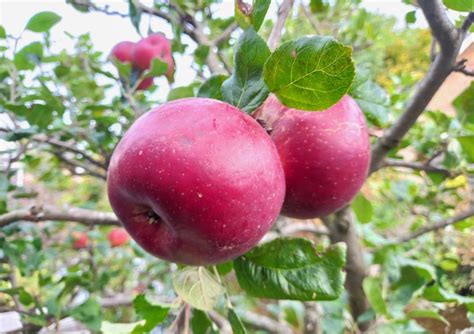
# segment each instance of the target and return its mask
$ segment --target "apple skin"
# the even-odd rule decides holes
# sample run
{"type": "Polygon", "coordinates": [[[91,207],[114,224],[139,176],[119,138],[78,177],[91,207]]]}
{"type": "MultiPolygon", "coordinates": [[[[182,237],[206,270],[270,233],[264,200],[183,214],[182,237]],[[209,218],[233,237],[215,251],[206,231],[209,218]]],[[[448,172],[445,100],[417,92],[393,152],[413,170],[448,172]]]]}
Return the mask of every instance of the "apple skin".
{"type": "Polygon", "coordinates": [[[145,77],[140,83],[137,87],[137,90],[145,90],[149,88],[153,85],[154,79],[153,77],[145,77]]]}
{"type": "Polygon", "coordinates": [[[143,71],[149,69],[151,66],[153,59],[157,58],[168,64],[168,67],[166,75],[169,80],[173,80],[174,70],[174,61],[172,55],[170,41],[166,37],[161,34],[153,34],[137,42],[134,49],[133,48],[132,59],[133,65],[137,68],[143,71]]]}
{"type": "Polygon", "coordinates": [[[111,56],[115,58],[122,63],[131,62],[132,62],[132,54],[136,43],[128,41],[124,41],[119,43],[114,46],[111,52],[111,56]]]}
{"type": "Polygon", "coordinates": [[[334,212],[348,204],[361,188],[367,176],[370,162],[370,144],[366,122],[363,114],[357,104],[350,96],[346,95],[336,104],[323,112],[310,112],[288,108],[281,103],[275,96],[271,95],[260,108],[255,111],[254,117],[263,119],[272,129],[271,136],[279,152],[285,173],[286,183],[286,194],[282,214],[294,218],[307,219],[324,216],[334,212]]]}
{"type": "Polygon", "coordinates": [[[129,236],[125,229],[121,228],[114,228],[108,233],[107,237],[109,241],[111,247],[118,247],[123,245],[127,243],[129,239],[129,236]]]}
{"type": "Polygon", "coordinates": [[[89,243],[88,236],[86,233],[80,232],[73,232],[72,235],[73,243],[72,247],[77,250],[84,249],[85,249],[88,247],[89,243]]]}
{"type": "Polygon", "coordinates": [[[205,98],[187,98],[166,103],[141,116],[129,129],[116,148],[112,156],[108,172],[108,195],[112,208],[132,238],[148,252],[167,261],[192,265],[209,265],[224,262],[239,256],[254,247],[269,229],[279,214],[284,199],[285,187],[284,173],[276,148],[271,139],[260,125],[248,115],[227,103],[205,98]]]}

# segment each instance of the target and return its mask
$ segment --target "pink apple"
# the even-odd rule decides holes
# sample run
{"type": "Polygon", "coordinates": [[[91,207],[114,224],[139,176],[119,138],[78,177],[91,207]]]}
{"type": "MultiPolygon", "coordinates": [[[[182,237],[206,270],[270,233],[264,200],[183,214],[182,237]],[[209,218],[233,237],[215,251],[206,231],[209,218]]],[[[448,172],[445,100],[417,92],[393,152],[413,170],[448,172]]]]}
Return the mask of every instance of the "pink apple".
{"type": "Polygon", "coordinates": [[[149,88],[153,85],[154,78],[152,77],[147,77],[143,79],[137,87],[137,90],[145,90],[149,88]]]}
{"type": "Polygon", "coordinates": [[[84,249],[88,247],[89,243],[88,235],[85,233],[75,231],[77,232],[73,232],[71,236],[73,241],[73,248],[77,250],[82,249],[84,249]]]}
{"type": "Polygon", "coordinates": [[[166,75],[170,81],[173,77],[174,71],[174,62],[171,51],[171,45],[169,40],[161,34],[153,34],[139,41],[135,47],[132,56],[132,60],[135,67],[143,71],[150,68],[153,60],[157,58],[168,64],[168,69],[166,75]]]}
{"type": "Polygon", "coordinates": [[[344,96],[337,104],[322,112],[309,112],[289,108],[280,103],[278,99],[272,95],[265,102],[253,115],[257,118],[261,118],[272,127],[271,136],[277,147],[284,168],[286,181],[286,196],[281,214],[297,218],[311,218],[324,216],[334,212],[350,202],[360,189],[367,176],[370,160],[370,145],[366,122],[363,114],[354,100],[348,95],[344,96]]]}
{"type": "Polygon", "coordinates": [[[256,121],[235,107],[220,101],[204,98],[187,98],[166,103],[145,114],[132,125],[114,151],[108,173],[108,194],[112,208],[133,239],[147,251],[163,259],[174,262],[195,265],[208,265],[230,260],[253,248],[269,229],[278,215],[284,198],[285,188],[284,174],[277,150],[271,139],[256,121]]]}
{"type": "Polygon", "coordinates": [[[135,43],[128,41],[124,41],[119,43],[114,46],[111,52],[111,56],[115,58],[122,63],[131,62],[132,60],[132,54],[135,47],[135,43]]]}
{"type": "Polygon", "coordinates": [[[121,228],[115,228],[111,230],[107,236],[108,239],[111,247],[116,247],[121,246],[128,242],[129,238],[129,236],[125,229],[121,228]]]}

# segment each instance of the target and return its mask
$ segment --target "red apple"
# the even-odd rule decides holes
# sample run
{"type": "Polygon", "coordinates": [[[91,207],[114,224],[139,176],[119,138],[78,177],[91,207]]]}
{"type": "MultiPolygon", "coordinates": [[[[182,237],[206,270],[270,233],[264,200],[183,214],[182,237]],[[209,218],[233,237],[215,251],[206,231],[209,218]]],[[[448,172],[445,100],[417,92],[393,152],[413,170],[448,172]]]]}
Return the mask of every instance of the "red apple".
{"type": "Polygon", "coordinates": [[[166,75],[170,81],[173,77],[174,71],[174,62],[171,51],[171,45],[169,40],[161,34],[153,34],[139,41],[135,46],[132,56],[132,60],[135,67],[143,71],[149,69],[152,63],[152,60],[157,58],[168,64],[168,67],[166,75]]]}
{"type": "Polygon", "coordinates": [[[73,232],[71,236],[73,240],[73,248],[77,250],[82,249],[84,249],[88,247],[89,243],[88,237],[86,233],[75,231],[77,232],[73,232]]]}
{"type": "Polygon", "coordinates": [[[128,41],[124,41],[119,43],[114,46],[111,52],[111,56],[115,58],[121,62],[121,63],[130,62],[132,61],[132,54],[135,47],[135,43],[128,41]]]}
{"type": "Polygon", "coordinates": [[[275,143],[282,161],[286,179],[286,195],[282,211],[284,215],[296,218],[312,218],[324,216],[334,212],[349,203],[361,188],[367,176],[370,160],[370,144],[366,122],[363,114],[354,100],[348,95],[344,96],[337,104],[322,112],[310,112],[287,108],[273,94],[265,102],[255,113],[255,118],[262,118],[272,129],[271,136],[275,143]]]}
{"type": "Polygon", "coordinates": [[[152,77],[147,77],[143,79],[137,87],[137,90],[145,90],[149,88],[153,85],[153,82],[154,78],[152,77]]]}
{"type": "Polygon", "coordinates": [[[129,238],[129,236],[125,229],[121,228],[115,228],[111,230],[107,236],[108,239],[111,246],[112,247],[116,247],[121,246],[128,242],[129,238]]]}
{"type": "Polygon", "coordinates": [[[112,208],[133,239],[147,251],[156,256],[169,261],[193,265],[208,265],[227,261],[244,253],[256,245],[269,229],[279,213],[283,202],[285,189],[284,172],[274,144],[264,130],[254,119],[227,103],[205,98],[187,98],[166,103],[143,115],[131,126],[114,151],[108,171],[108,194],[112,208]]]}

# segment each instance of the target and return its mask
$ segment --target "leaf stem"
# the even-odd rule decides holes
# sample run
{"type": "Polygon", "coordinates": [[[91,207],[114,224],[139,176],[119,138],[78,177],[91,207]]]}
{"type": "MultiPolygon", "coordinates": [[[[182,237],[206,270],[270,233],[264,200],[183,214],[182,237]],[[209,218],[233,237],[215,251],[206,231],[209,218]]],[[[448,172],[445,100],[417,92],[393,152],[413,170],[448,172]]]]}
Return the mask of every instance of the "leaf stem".
{"type": "Polygon", "coordinates": [[[212,267],[215,275],[220,285],[221,284],[223,286],[224,290],[224,296],[226,300],[226,302],[227,308],[232,309],[234,308],[231,302],[230,297],[227,291],[227,289],[221,278],[221,277],[217,269],[217,266],[213,265],[212,267]]]}

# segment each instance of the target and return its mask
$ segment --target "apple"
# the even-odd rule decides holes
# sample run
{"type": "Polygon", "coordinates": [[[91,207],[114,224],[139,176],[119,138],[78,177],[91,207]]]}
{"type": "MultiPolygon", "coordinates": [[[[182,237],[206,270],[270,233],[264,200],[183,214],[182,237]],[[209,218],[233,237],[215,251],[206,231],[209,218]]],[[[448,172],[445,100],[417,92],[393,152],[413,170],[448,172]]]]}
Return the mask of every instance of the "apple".
{"type": "Polygon", "coordinates": [[[285,171],[286,187],[286,193],[282,214],[290,217],[306,219],[324,216],[334,212],[348,204],[361,188],[367,176],[370,162],[370,145],[367,127],[364,116],[356,102],[350,96],[346,95],[335,105],[322,112],[310,112],[288,108],[281,103],[275,96],[271,95],[260,108],[255,111],[254,117],[263,119],[272,129],[271,136],[278,150],[285,171]]]}
{"type": "Polygon", "coordinates": [[[87,234],[83,232],[80,232],[74,231],[71,236],[73,241],[73,248],[77,250],[87,248],[89,244],[89,242],[87,234]]]}
{"type": "Polygon", "coordinates": [[[114,46],[111,52],[111,57],[115,58],[122,63],[131,62],[132,60],[132,54],[135,47],[135,43],[133,42],[128,41],[124,41],[119,43],[114,46]]]}
{"type": "Polygon", "coordinates": [[[279,214],[284,199],[285,187],[284,173],[275,145],[262,127],[253,118],[227,103],[207,98],[187,98],[166,103],[141,116],[128,130],[115,149],[111,159],[107,179],[109,200],[113,210],[132,238],[149,253],[166,260],[189,265],[209,265],[227,261],[240,255],[253,248],[269,229],[279,214]]]}
{"type": "Polygon", "coordinates": [[[111,246],[112,247],[116,247],[121,246],[128,242],[129,238],[129,236],[125,229],[121,228],[115,228],[111,230],[107,236],[108,239],[111,246]]]}
{"type": "Polygon", "coordinates": [[[168,64],[168,67],[166,75],[169,80],[172,80],[174,72],[174,61],[172,55],[170,42],[163,34],[153,34],[137,42],[134,49],[133,48],[132,59],[133,65],[140,70],[144,71],[150,68],[152,63],[152,60],[157,58],[168,64]]]}
{"type": "MultiPolygon", "coordinates": [[[[132,56],[136,43],[131,42],[127,41],[124,41],[119,43],[114,46],[111,52],[111,57],[116,59],[122,63],[132,63],[132,56]]],[[[146,77],[141,81],[137,87],[137,90],[145,90],[149,88],[153,85],[154,77],[146,77]]],[[[139,74],[143,71],[139,70],[139,74]]]]}
{"type": "Polygon", "coordinates": [[[154,78],[152,77],[145,77],[139,84],[137,87],[137,90],[145,90],[149,88],[153,85],[154,78]]]}

